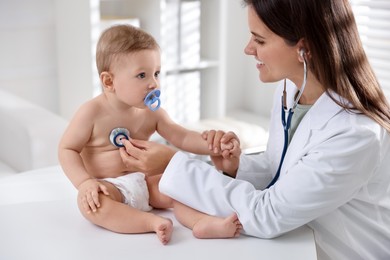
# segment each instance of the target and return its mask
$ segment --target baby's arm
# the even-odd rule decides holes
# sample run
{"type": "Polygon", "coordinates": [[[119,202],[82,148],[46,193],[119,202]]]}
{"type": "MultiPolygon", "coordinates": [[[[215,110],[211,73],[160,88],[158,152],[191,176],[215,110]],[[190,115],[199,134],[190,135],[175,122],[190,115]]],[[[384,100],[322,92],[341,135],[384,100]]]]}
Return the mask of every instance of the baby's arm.
{"type": "Polygon", "coordinates": [[[76,113],[70,122],[60,141],[58,152],[59,160],[64,172],[69,179],[79,192],[79,198],[82,202],[83,206],[87,212],[91,211],[96,211],[96,208],[100,206],[98,198],[98,192],[101,191],[105,194],[108,194],[106,187],[100,182],[90,176],[85,167],[80,154],[83,148],[90,138],[93,127],[93,117],[96,110],[90,102],[83,105],[76,113]]]}
{"type": "Polygon", "coordinates": [[[237,153],[239,149],[239,144],[238,137],[236,143],[232,142],[232,138],[222,143],[220,141],[225,132],[219,131],[214,131],[215,135],[212,142],[208,140],[201,133],[187,129],[177,124],[170,119],[168,115],[164,110],[160,109],[158,112],[160,113],[158,121],[157,128],[158,133],[170,143],[176,147],[182,150],[193,153],[197,154],[206,155],[221,155],[222,149],[225,150],[229,149],[237,153]]]}

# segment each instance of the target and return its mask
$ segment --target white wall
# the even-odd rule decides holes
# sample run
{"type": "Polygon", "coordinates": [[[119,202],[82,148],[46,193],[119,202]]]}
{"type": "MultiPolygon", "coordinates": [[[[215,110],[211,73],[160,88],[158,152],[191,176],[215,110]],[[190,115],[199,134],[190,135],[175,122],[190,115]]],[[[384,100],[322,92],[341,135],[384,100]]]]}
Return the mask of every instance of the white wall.
{"type": "Polygon", "coordinates": [[[226,71],[227,101],[227,105],[226,109],[228,114],[243,110],[252,113],[256,116],[268,117],[272,104],[272,99],[275,88],[275,84],[264,84],[259,79],[259,73],[256,67],[256,62],[253,56],[248,56],[243,52],[251,36],[248,26],[247,19],[247,8],[243,8],[240,1],[229,1],[226,20],[226,37],[225,42],[227,43],[226,54],[226,71]]]}
{"type": "Polygon", "coordinates": [[[242,101],[243,109],[251,113],[264,117],[269,117],[272,106],[273,97],[276,87],[280,83],[262,83],[259,79],[259,73],[256,67],[256,61],[252,58],[246,61],[243,66],[245,69],[245,76],[242,81],[245,82],[245,94],[242,101]]]}
{"type": "Polygon", "coordinates": [[[55,112],[58,112],[57,64],[56,53],[54,0],[0,0],[0,88],[5,89],[31,101],[39,104],[55,112]]]}
{"type": "MultiPolygon", "coordinates": [[[[96,43],[99,35],[95,35],[95,40],[93,37],[95,31],[93,27],[99,28],[98,22],[99,18],[94,15],[99,13],[99,6],[97,0],[80,1],[78,0],[52,0],[54,3],[56,18],[56,32],[54,36],[56,40],[58,67],[58,75],[59,109],[60,115],[68,119],[72,117],[80,105],[93,97],[94,87],[93,70],[95,66],[94,53],[96,43]]],[[[97,34],[101,33],[98,30],[97,34]]]]}

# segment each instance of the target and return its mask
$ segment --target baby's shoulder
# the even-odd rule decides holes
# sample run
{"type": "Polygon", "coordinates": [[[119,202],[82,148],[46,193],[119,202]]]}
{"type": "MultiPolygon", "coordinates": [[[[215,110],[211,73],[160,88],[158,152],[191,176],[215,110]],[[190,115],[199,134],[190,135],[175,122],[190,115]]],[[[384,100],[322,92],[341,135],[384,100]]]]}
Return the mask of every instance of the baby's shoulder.
{"type": "Polygon", "coordinates": [[[94,98],[89,100],[81,105],[77,111],[76,114],[76,116],[86,117],[90,118],[91,117],[95,117],[104,112],[104,100],[101,99],[100,96],[98,96],[94,98]]]}

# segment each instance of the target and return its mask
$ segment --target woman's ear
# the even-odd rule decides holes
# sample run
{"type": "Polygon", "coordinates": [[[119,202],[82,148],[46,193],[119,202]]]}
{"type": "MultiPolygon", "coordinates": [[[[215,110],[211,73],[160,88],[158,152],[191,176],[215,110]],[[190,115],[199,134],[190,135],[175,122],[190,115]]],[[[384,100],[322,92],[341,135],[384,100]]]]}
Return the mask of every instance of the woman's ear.
{"type": "Polygon", "coordinates": [[[104,89],[109,91],[113,91],[114,90],[113,81],[112,75],[109,72],[105,71],[100,74],[100,79],[102,83],[104,89]]]}
{"type": "Polygon", "coordinates": [[[303,38],[299,40],[296,46],[297,46],[298,56],[299,61],[303,62],[304,60],[303,61],[304,57],[307,61],[310,57],[310,51],[309,51],[303,38]]]}

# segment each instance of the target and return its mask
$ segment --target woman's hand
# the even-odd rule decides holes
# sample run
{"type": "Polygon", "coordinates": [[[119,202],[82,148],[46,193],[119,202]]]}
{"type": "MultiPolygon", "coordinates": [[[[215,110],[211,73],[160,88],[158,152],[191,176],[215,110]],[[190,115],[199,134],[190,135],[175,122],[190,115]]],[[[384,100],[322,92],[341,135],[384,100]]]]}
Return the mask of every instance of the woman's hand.
{"type": "Polygon", "coordinates": [[[230,157],[226,158],[221,155],[219,156],[210,156],[211,159],[213,163],[218,170],[222,171],[226,174],[234,178],[236,177],[237,172],[239,164],[239,157],[230,157]]]}
{"type": "Polygon", "coordinates": [[[124,140],[122,141],[125,147],[119,149],[122,160],[126,167],[134,171],[138,171],[150,176],[151,175],[161,174],[165,169],[171,159],[176,152],[174,149],[166,145],[160,144],[155,142],[140,140],[131,139],[129,140],[124,140]]]}

